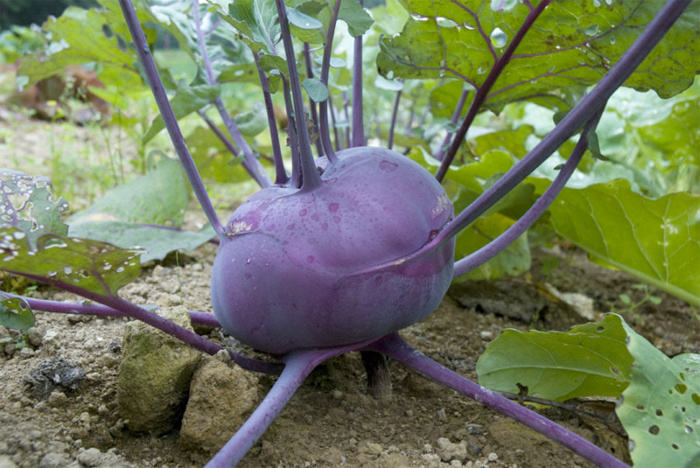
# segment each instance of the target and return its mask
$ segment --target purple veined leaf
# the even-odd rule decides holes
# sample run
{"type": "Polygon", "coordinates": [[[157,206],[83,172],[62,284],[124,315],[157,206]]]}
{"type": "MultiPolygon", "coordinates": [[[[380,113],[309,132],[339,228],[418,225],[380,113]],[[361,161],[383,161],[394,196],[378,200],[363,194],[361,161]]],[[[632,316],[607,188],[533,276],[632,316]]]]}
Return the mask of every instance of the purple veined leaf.
{"type": "Polygon", "coordinates": [[[8,169],[0,169],[0,228],[16,228],[26,235],[31,246],[39,236],[47,233],[66,234],[68,226],[61,221],[61,216],[68,208],[67,202],[62,198],[56,198],[53,193],[51,181],[47,177],[29,175],[21,172],[8,169]]]}

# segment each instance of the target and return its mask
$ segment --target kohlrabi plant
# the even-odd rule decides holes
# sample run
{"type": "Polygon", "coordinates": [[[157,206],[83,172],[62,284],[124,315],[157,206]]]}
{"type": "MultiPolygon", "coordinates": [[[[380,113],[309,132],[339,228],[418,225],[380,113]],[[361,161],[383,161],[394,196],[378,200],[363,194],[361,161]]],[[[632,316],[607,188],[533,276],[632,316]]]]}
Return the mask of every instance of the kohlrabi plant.
{"type": "MultiPolygon", "coordinates": [[[[127,316],[147,323],[211,355],[222,347],[118,296],[119,288],[139,277],[139,250],[121,248],[139,245],[167,254],[153,236],[168,236],[176,249],[196,245],[211,238],[219,245],[211,276],[211,300],[215,315],[191,312],[192,321],[222,328],[242,343],[272,356],[277,362],[262,361],[229,351],[234,362],[249,371],[281,374],[252,416],[209,463],[211,467],[234,466],[261,436],[311,371],[325,359],[360,350],[371,372],[382,372],[385,355],[538,431],[600,466],[626,466],[621,460],[552,421],[439,365],[408,345],[398,333],[434,312],[452,281],[478,268],[517,241],[554,202],[586,154],[602,157],[595,131],[610,97],[623,84],[669,97],[692,85],[698,55],[698,2],[679,0],[665,2],[429,1],[390,2],[382,13],[386,35],[379,37],[361,1],[210,0],[141,2],[100,0],[103,10],[74,10],[44,26],[56,38],[73,29],[85,34],[81,42],[54,48],[44,61],[25,61],[17,73],[35,80],[65,64],[92,57],[107,81],[121,71],[135,80],[145,75],[161,113],[145,136],[148,140],[165,127],[211,229],[188,234],[154,202],[144,201],[167,229],[149,224],[128,206],[115,234],[97,233],[77,217],[65,225],[61,217],[67,203],[52,198],[49,181],[6,169],[2,174],[2,269],[86,297],[90,303],[68,304],[6,295],[2,307],[26,316],[28,308],[58,312],[127,316]],[[261,189],[234,210],[226,223],[219,219],[177,121],[197,112],[261,189]],[[541,139],[499,140],[499,152],[485,153],[476,139],[465,145],[465,136],[486,110],[495,114],[515,101],[535,102],[555,113],[556,126],[541,139]],[[192,83],[177,82],[166,70],[158,70],[152,54],[154,23],[168,31],[200,66],[192,83]],[[222,86],[232,81],[257,91],[262,105],[232,117],[223,105],[222,86]],[[518,217],[502,224],[479,249],[457,239],[464,230],[503,209],[518,217]],[[540,198],[520,184],[558,150],[560,161],[543,168],[531,182],[540,198]],[[379,47],[374,82],[362,81],[370,61],[362,51],[379,47]],[[286,142],[279,136],[274,106],[285,105],[286,142]],[[363,104],[372,100],[387,115],[386,120],[369,118],[363,104]],[[211,106],[218,112],[228,136],[205,114],[211,106]],[[263,151],[254,137],[266,126],[270,137],[263,151]],[[397,130],[402,101],[405,105],[405,131],[397,130]],[[396,97],[387,107],[378,96],[388,90],[396,97]],[[142,65],[134,68],[131,41],[142,65]],[[549,186],[541,176],[548,170],[553,176],[549,186]],[[334,34],[341,19],[345,37],[334,34]],[[373,143],[386,136],[387,149],[373,143]],[[98,30],[74,29],[92,23],[98,30]]],[[[608,248],[606,260],[697,304],[697,272],[670,260],[668,253],[697,260],[697,200],[689,194],[666,201],[666,212],[650,203],[648,211],[667,224],[661,227],[642,226],[634,217],[596,218],[604,248],[609,244],[606,229],[618,222],[633,224],[633,230],[661,230],[666,236],[636,237],[638,245],[621,253],[608,248]],[[658,256],[665,258],[665,272],[657,270],[658,256]],[[681,223],[690,230],[675,238],[681,223]],[[649,265],[637,265],[640,254],[649,265]]],[[[596,254],[599,245],[575,238],[577,220],[565,220],[560,211],[577,213],[576,196],[572,203],[551,208],[555,230],[596,254]]],[[[619,396],[635,373],[628,358],[613,370],[625,376],[607,394],[619,396]]],[[[617,345],[625,347],[621,323],[607,323],[583,330],[593,335],[617,329],[617,345]]],[[[157,166],[172,184],[182,175],[167,159],[157,166]]],[[[698,449],[690,443],[666,449],[696,460],[698,449]]],[[[479,363],[479,373],[489,380],[498,369],[486,359],[479,363]]],[[[627,344],[644,341],[626,327],[627,344]]],[[[627,185],[616,200],[633,197],[627,185]]],[[[140,184],[157,185],[163,181],[155,176],[140,184]]],[[[112,204],[133,187],[112,195],[112,204]]],[[[490,386],[507,392],[501,380],[490,386]]],[[[697,380],[687,394],[697,395],[697,380]]]]}

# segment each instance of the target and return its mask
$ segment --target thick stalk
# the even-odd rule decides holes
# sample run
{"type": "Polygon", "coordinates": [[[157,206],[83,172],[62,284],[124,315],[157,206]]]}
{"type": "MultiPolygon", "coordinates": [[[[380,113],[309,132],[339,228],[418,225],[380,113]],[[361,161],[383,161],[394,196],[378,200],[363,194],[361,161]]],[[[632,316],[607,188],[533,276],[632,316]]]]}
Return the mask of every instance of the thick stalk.
{"type": "MultiPolygon", "coordinates": [[[[363,36],[359,35],[354,40],[353,73],[352,132],[352,147],[366,146],[366,140],[364,132],[363,103],[363,71],[362,67],[363,63],[363,36]]],[[[359,0],[360,4],[363,5],[363,0],[359,0]]]]}
{"type": "Polygon", "coordinates": [[[480,249],[455,262],[452,278],[456,278],[471,271],[497,255],[524,233],[548,208],[561,191],[573,173],[588,147],[588,135],[597,125],[602,114],[602,110],[585,127],[573,151],[555,179],[540,197],[520,219],[495,239],[480,249]]]}
{"type": "MultiPolygon", "coordinates": [[[[311,51],[309,43],[304,42],[303,46],[305,63],[306,73],[307,78],[311,79],[314,78],[311,56],[311,51]]],[[[311,118],[315,129],[319,132],[319,120],[316,103],[309,96],[309,106],[311,118]]],[[[324,155],[322,143],[320,138],[318,138],[315,143],[318,158],[324,155]]]]}
{"type": "Polygon", "coordinates": [[[445,154],[436,175],[437,181],[442,181],[462,142],[468,130],[486,99],[490,90],[512,57],[515,50],[519,45],[527,32],[531,28],[535,21],[552,0],[543,0],[536,8],[532,9],[506,49],[501,57],[495,61],[494,65],[482,85],[478,88],[474,98],[462,124],[456,134],[448,150],[445,154]]]}
{"type": "MultiPolygon", "coordinates": [[[[328,107],[330,111],[331,121],[333,128],[334,135],[335,139],[335,149],[340,150],[341,148],[341,144],[338,130],[336,120],[335,109],[333,103],[332,96],[329,95],[329,97],[327,101],[328,107]]],[[[332,145],[329,145],[332,149],[332,145]]]]}
{"type": "Polygon", "coordinates": [[[285,366],[280,376],[264,399],[245,423],[206,466],[206,468],[228,468],[237,464],[254,444],[258,440],[281,411],[294,393],[301,385],[307,376],[321,363],[333,357],[367,346],[373,340],[367,340],[357,344],[319,350],[305,350],[291,352],[283,358],[285,366]]]}
{"type": "Polygon", "coordinates": [[[261,84],[266,111],[271,140],[275,170],[276,173],[275,184],[279,185],[286,184],[289,178],[285,169],[280,146],[279,137],[273,104],[270,91],[268,78],[260,67],[259,62],[260,57],[259,52],[253,52],[255,62],[261,84]]]}
{"type": "Polygon", "coordinates": [[[343,101],[345,120],[348,124],[345,131],[346,143],[346,148],[352,147],[350,131],[349,128],[350,128],[349,105],[347,91],[343,90],[343,101]]]}
{"type": "Polygon", "coordinates": [[[297,136],[299,144],[299,153],[301,165],[302,186],[300,190],[307,191],[311,191],[320,186],[322,181],[316,167],[311,150],[300,83],[296,63],[296,59],[286,12],[286,7],[283,0],[275,0],[279,17],[280,29],[285,50],[286,60],[289,71],[289,77],[296,124],[297,136]]]}
{"type": "MultiPolygon", "coordinates": [[[[451,119],[451,124],[456,125],[459,121],[465,103],[470,91],[466,88],[462,93],[459,100],[451,119]]],[[[448,131],[440,147],[438,152],[435,157],[439,162],[443,159],[445,151],[449,144],[454,133],[454,131],[448,131]]]]}
{"type": "Polygon", "coordinates": [[[609,468],[630,468],[626,464],[587,440],[537,413],[514,402],[491,390],[487,389],[448,369],[417,351],[402,339],[398,334],[394,333],[386,336],[369,346],[368,348],[386,355],[414,369],[427,377],[459,392],[535,430],[568,448],[599,466],[609,468]]]}
{"type": "MultiPolygon", "coordinates": [[[[271,185],[269,177],[240,132],[235,122],[230,116],[219,96],[214,103],[230,134],[234,141],[243,152],[243,158],[242,165],[250,175],[254,178],[261,188],[265,188],[271,185]]],[[[199,0],[193,0],[192,8],[198,43],[203,60],[205,68],[208,84],[213,85],[217,84],[202,32],[199,11],[199,0]]]]}
{"type": "Polygon", "coordinates": [[[300,188],[302,179],[301,158],[300,153],[299,142],[296,129],[297,127],[294,109],[291,99],[291,92],[288,80],[282,74],[283,91],[285,104],[285,108],[287,113],[287,129],[291,154],[292,164],[291,183],[293,187],[300,188]]]}
{"type": "Polygon", "coordinates": [[[387,147],[388,145],[388,149],[392,149],[393,147],[394,134],[397,117],[402,92],[403,91],[399,90],[396,95],[392,113],[391,122],[390,126],[387,147]]]}
{"type": "MultiPolygon", "coordinates": [[[[325,40],[324,50],[321,69],[321,81],[328,89],[330,62],[333,46],[334,33],[337,22],[341,0],[336,0],[332,12],[331,20],[329,26],[325,40]]],[[[330,139],[330,134],[328,126],[328,109],[331,104],[330,89],[328,99],[320,103],[320,138],[326,155],[331,163],[335,162],[337,158],[330,139]]],[[[337,129],[335,127],[335,118],[331,109],[336,140],[336,146],[338,143],[337,129]]]]}
{"type": "Polygon", "coordinates": [[[201,178],[187,147],[159,75],[144,33],[139,22],[131,0],[118,0],[137,52],[158,107],[175,149],[194,192],[209,222],[220,237],[224,236],[224,230],[207,193],[201,178]]]}

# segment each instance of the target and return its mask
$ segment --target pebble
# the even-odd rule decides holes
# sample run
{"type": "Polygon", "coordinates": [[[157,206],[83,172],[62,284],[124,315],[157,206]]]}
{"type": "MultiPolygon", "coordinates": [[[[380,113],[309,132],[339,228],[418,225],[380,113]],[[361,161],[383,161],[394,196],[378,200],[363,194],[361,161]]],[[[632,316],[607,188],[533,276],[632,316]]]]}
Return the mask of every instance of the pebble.
{"type": "Polygon", "coordinates": [[[89,467],[96,467],[103,463],[102,462],[103,454],[99,449],[95,448],[90,448],[83,451],[79,454],[77,458],[80,463],[89,467]]]}
{"type": "Polygon", "coordinates": [[[453,443],[448,439],[443,437],[437,440],[437,448],[436,452],[444,462],[450,462],[457,459],[461,463],[465,462],[467,458],[467,445],[465,441],[461,441],[457,444],[453,443]]]}
{"type": "Polygon", "coordinates": [[[481,331],[480,334],[481,338],[485,340],[489,340],[493,338],[493,332],[491,331],[481,331]]]}
{"type": "Polygon", "coordinates": [[[9,456],[5,455],[0,455],[0,468],[16,468],[17,465],[15,464],[9,456]]]}
{"type": "Polygon", "coordinates": [[[368,448],[370,453],[377,454],[377,455],[382,453],[383,451],[383,446],[377,443],[368,442],[367,445],[368,448]]]}
{"type": "Polygon", "coordinates": [[[39,463],[39,468],[62,468],[67,466],[70,464],[71,460],[65,453],[50,452],[44,455],[41,459],[39,463]]]}
{"type": "Polygon", "coordinates": [[[341,400],[342,399],[344,395],[342,391],[335,389],[337,390],[333,390],[332,395],[333,398],[337,400],[341,400]]]}

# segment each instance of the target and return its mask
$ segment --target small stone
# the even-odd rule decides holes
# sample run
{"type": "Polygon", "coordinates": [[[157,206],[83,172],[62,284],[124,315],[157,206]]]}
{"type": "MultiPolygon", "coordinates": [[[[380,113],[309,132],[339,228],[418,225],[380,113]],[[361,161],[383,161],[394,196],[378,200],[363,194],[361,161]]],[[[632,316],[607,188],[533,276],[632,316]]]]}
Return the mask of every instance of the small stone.
{"type": "Polygon", "coordinates": [[[383,449],[382,445],[378,444],[379,443],[368,442],[367,445],[368,448],[370,453],[376,454],[378,455],[382,453],[383,449]]]}
{"type": "Polygon", "coordinates": [[[63,392],[59,391],[53,391],[48,398],[48,402],[49,406],[56,408],[60,408],[64,407],[68,405],[69,401],[68,397],[63,392]]]}
{"type": "Polygon", "coordinates": [[[488,340],[492,339],[493,337],[493,332],[491,331],[481,331],[480,334],[481,339],[488,340]]]}
{"type": "Polygon", "coordinates": [[[71,462],[70,457],[64,453],[51,452],[44,455],[41,459],[39,463],[39,468],[62,468],[68,466],[71,462]]]}
{"type": "Polygon", "coordinates": [[[341,400],[342,399],[344,395],[342,391],[338,390],[333,390],[332,395],[333,398],[337,400],[341,400]]]}
{"type": "Polygon", "coordinates": [[[19,355],[21,359],[28,359],[34,356],[35,352],[30,348],[26,347],[22,347],[20,351],[19,355]]]}
{"type": "Polygon", "coordinates": [[[11,457],[10,457],[6,455],[0,455],[0,468],[16,468],[17,465],[12,461],[11,457]]]}
{"type": "Polygon", "coordinates": [[[77,459],[80,463],[88,467],[97,467],[102,464],[103,454],[99,449],[95,448],[90,448],[85,450],[78,454],[77,459]]]}
{"type": "Polygon", "coordinates": [[[498,460],[498,454],[491,452],[488,456],[488,460],[489,462],[493,462],[497,460],[498,460]]]}
{"type": "Polygon", "coordinates": [[[43,339],[43,330],[36,327],[32,327],[27,334],[27,338],[30,344],[36,348],[42,345],[43,339]]]}
{"type": "Polygon", "coordinates": [[[453,443],[447,438],[439,438],[437,442],[438,448],[436,451],[442,461],[447,462],[454,460],[458,460],[463,463],[467,458],[467,445],[464,440],[457,444],[453,443]]]}
{"type": "Polygon", "coordinates": [[[443,407],[442,409],[438,410],[437,414],[440,421],[445,421],[447,420],[446,411],[443,407]]]}
{"type": "Polygon", "coordinates": [[[411,411],[410,409],[405,411],[405,415],[410,418],[413,417],[414,413],[412,409],[411,411]]]}

